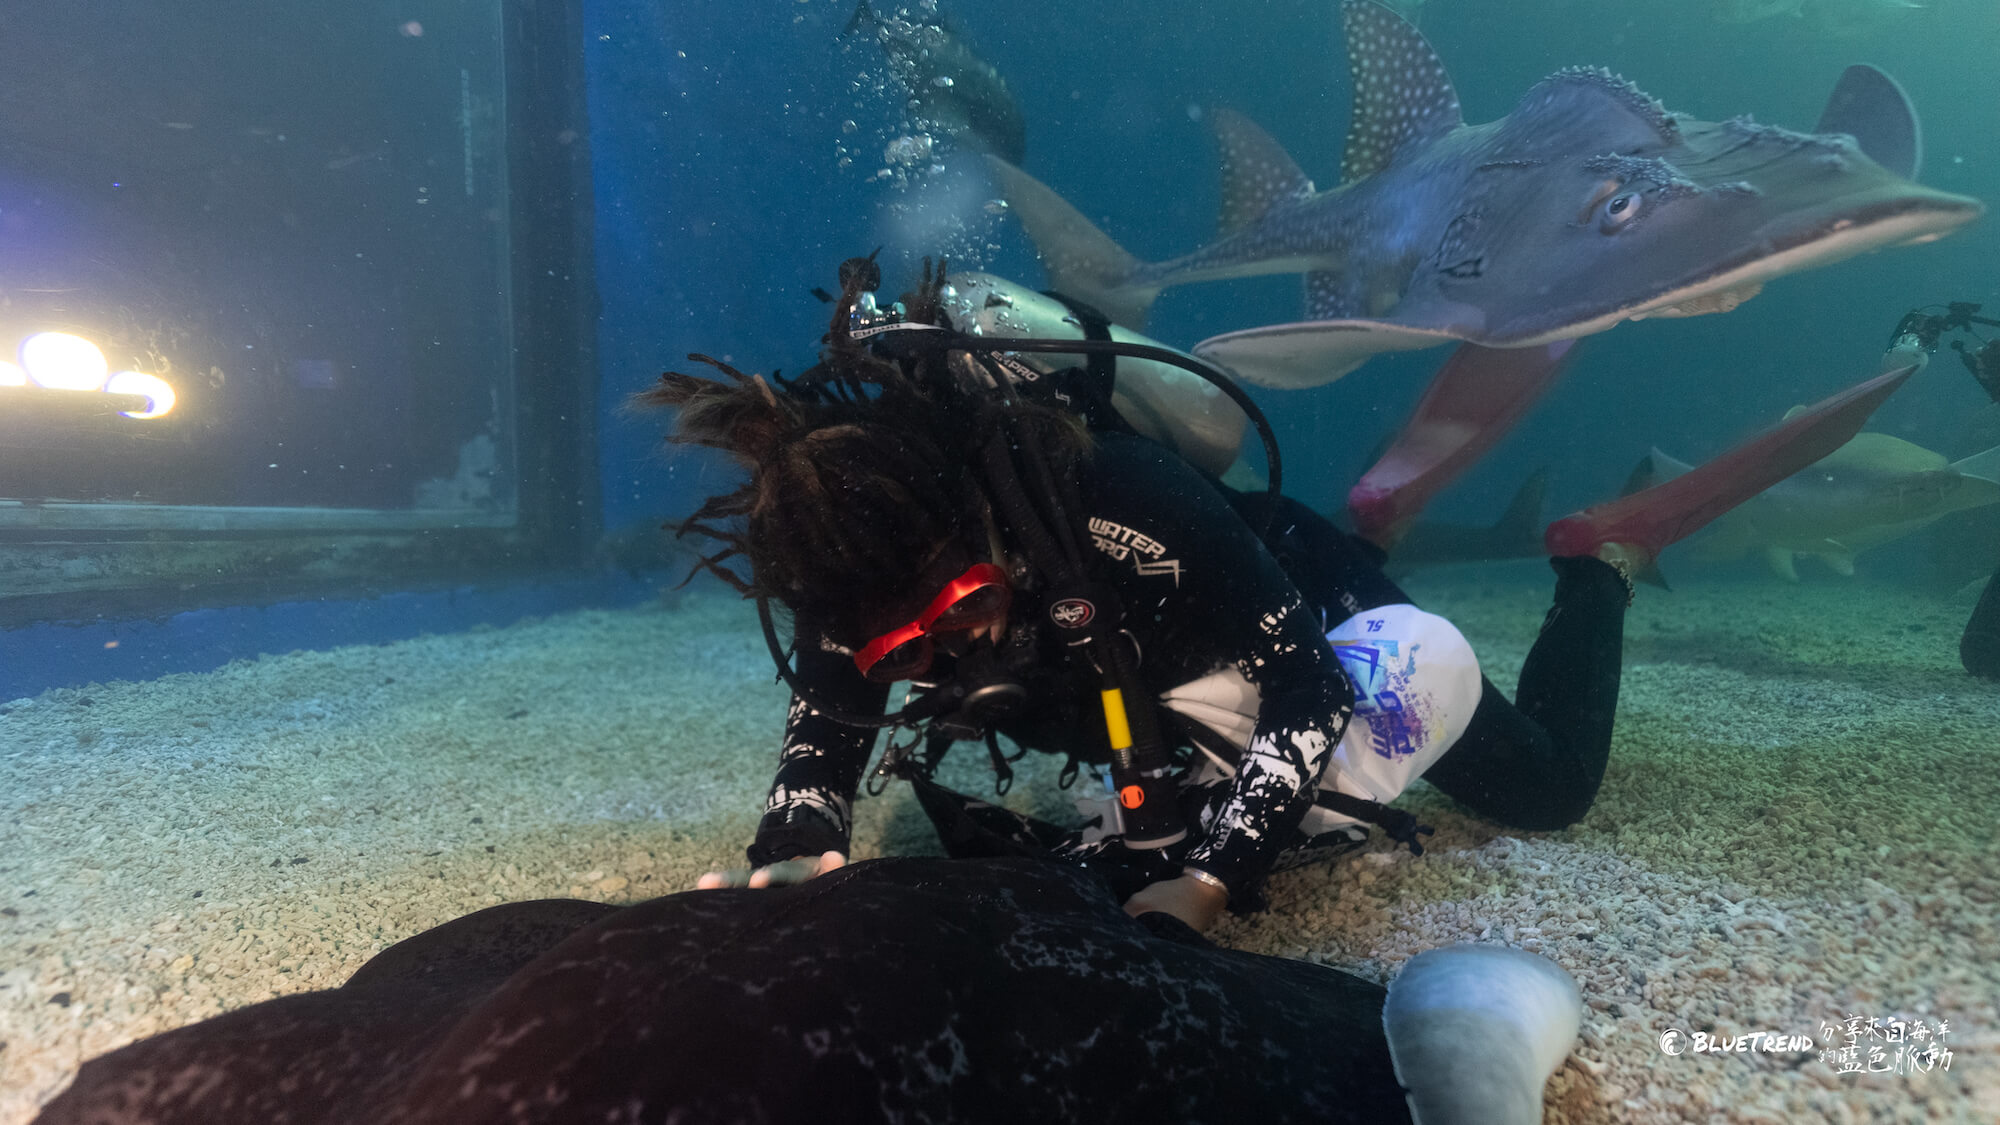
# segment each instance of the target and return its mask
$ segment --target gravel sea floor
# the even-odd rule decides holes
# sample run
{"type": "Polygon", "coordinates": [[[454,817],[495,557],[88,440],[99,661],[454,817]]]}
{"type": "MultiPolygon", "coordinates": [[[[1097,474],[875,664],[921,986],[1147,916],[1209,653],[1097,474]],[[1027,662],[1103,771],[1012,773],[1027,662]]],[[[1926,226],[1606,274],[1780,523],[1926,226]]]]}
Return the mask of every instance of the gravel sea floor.
{"type": "MultiPolygon", "coordinates": [[[[1831,580],[1793,586],[1689,582],[1673,593],[1644,588],[1628,620],[1625,681],[1608,779],[1590,816],[1563,833],[1517,833],[1466,815],[1421,783],[1399,802],[1438,828],[1424,857],[1374,848],[1274,879],[1269,913],[1225,921],[1211,936],[1236,948],[1318,961],[1384,980],[1419,950],[1464,939],[1510,943],[1551,956],[1579,979],[1588,1004],[1579,1047],[1549,1084],[1547,1120],[1559,1123],[2000,1121],[2000,686],[1964,676],[1954,646],[1969,606],[1831,580]],[[1764,1032],[1813,1038],[1807,1050],[1664,1053],[1668,1030],[1729,1037],[1764,1032]],[[1912,1071],[1893,1023],[1926,1030],[1939,1061],[1912,1071]],[[1859,1074],[1841,1072],[1851,1026],[1859,1074]]],[[[578,613],[485,631],[237,662],[211,673],[97,685],[0,703],[0,1125],[23,1123],[91,1057],[142,1037],[270,997],[336,985],[387,944],[491,903],[558,895],[627,902],[690,888],[702,870],[739,863],[770,775],[784,706],[750,608],[730,597],[694,594],[674,608],[578,613]]],[[[1552,589],[1545,569],[1513,566],[1429,573],[1410,584],[1419,601],[1459,623],[1497,683],[1511,684],[1552,589]]],[[[908,792],[896,789],[859,806],[858,856],[937,850],[908,792]]],[[[1049,814],[1067,807],[1050,760],[1026,766],[1009,799],[1049,814]]],[[[948,780],[975,793],[991,785],[981,753],[947,762],[948,780]]]]}

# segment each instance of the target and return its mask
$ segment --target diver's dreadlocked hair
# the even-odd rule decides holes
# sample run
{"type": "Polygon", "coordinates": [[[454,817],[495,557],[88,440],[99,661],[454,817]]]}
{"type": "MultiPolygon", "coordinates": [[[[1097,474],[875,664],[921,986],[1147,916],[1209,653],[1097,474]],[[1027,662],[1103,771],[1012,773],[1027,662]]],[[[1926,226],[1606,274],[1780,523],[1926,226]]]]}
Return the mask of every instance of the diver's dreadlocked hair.
{"type": "MultiPolygon", "coordinates": [[[[907,368],[877,355],[847,335],[848,315],[857,297],[880,283],[872,255],[842,264],[842,288],[820,364],[795,380],[748,375],[703,354],[688,357],[720,370],[724,379],[667,372],[655,387],[633,397],[637,404],[679,408],[669,442],[724,449],[751,471],[748,483],[707,500],[676,530],[709,536],[726,548],[699,563],[748,596],[766,594],[796,609],[806,604],[830,619],[856,607],[902,596],[939,544],[951,539],[984,543],[983,497],[973,463],[976,451],[997,426],[1031,425],[1065,474],[1088,445],[1080,423],[1071,415],[1038,406],[1005,405],[955,389],[948,371],[907,368]],[[739,554],[751,563],[748,580],[720,564],[739,554]]],[[[912,319],[941,324],[942,262],[934,275],[926,258],[922,286],[906,300],[912,319]]]]}

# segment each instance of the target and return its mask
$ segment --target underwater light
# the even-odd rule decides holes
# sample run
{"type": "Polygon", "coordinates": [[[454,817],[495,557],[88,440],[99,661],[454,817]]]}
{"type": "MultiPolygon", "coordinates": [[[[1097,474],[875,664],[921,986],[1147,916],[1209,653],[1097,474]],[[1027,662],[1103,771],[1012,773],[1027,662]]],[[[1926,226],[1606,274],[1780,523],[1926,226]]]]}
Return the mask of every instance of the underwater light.
{"type": "Polygon", "coordinates": [[[0,360],[0,387],[17,386],[25,386],[28,381],[25,371],[18,365],[8,361],[0,360]]]}
{"type": "Polygon", "coordinates": [[[130,370],[118,372],[110,377],[104,388],[107,393],[145,396],[150,401],[145,411],[121,411],[124,416],[136,419],[150,419],[162,417],[173,409],[177,400],[176,392],[165,380],[155,375],[130,370]]]}
{"type": "Polygon", "coordinates": [[[29,378],[46,389],[94,391],[104,387],[110,366],[99,348],[89,341],[74,335],[58,332],[44,332],[28,337],[19,348],[20,362],[29,378]]]}

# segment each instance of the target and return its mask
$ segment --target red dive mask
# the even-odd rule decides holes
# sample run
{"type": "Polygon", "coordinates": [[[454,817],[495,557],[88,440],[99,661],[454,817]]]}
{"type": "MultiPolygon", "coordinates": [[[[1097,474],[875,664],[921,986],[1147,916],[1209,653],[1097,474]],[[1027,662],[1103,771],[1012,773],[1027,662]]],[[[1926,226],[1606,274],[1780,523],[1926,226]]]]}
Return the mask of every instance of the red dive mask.
{"type": "Polygon", "coordinates": [[[1011,590],[1005,571],[997,565],[987,562],[974,564],[942,590],[914,621],[879,635],[855,653],[854,663],[863,676],[874,682],[892,683],[922,675],[930,667],[934,654],[932,635],[980,629],[1005,622],[1011,602],[1011,590]]]}

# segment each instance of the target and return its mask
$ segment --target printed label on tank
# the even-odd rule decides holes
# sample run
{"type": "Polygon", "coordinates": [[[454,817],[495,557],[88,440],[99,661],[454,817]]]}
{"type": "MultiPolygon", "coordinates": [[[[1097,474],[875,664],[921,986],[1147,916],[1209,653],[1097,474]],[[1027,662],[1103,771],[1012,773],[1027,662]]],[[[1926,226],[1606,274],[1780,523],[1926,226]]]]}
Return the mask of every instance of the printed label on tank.
{"type": "MultiPolygon", "coordinates": [[[[1355,719],[1366,723],[1373,752],[1388,760],[1412,755],[1424,744],[1424,715],[1406,702],[1415,698],[1408,688],[1416,670],[1415,653],[1422,645],[1410,645],[1405,653],[1401,642],[1391,639],[1335,643],[1335,651],[1356,690],[1355,719]]],[[[1381,623],[1368,621],[1370,632],[1381,623]]]]}

